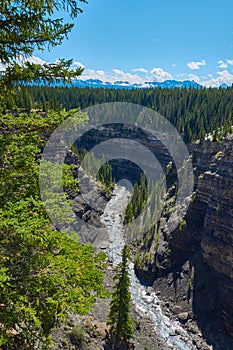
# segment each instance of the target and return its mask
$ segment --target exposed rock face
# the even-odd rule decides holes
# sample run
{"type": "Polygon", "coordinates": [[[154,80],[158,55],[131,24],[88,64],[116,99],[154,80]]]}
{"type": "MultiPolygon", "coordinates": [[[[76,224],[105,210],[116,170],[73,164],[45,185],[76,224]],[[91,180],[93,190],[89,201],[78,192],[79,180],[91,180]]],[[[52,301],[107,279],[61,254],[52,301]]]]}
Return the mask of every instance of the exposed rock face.
{"type": "Polygon", "coordinates": [[[77,155],[67,149],[67,155],[66,153],[65,163],[69,165],[74,163],[75,167],[73,173],[74,177],[78,179],[78,192],[74,191],[69,191],[68,194],[73,203],[73,211],[76,216],[76,220],[71,225],[73,230],[78,233],[79,238],[79,242],[83,244],[90,243],[93,245],[95,252],[105,251],[108,246],[108,232],[105,226],[100,219],[107,202],[110,198],[110,195],[105,191],[103,186],[95,181],[85,173],[81,166],[77,155]]]}
{"type": "MultiPolygon", "coordinates": [[[[154,261],[137,266],[138,274],[142,279],[154,284],[155,290],[165,291],[165,285],[170,284],[168,294],[171,302],[180,304],[185,312],[193,311],[198,320],[203,324],[208,323],[211,319],[216,320],[216,325],[226,330],[233,338],[233,204],[233,138],[229,138],[220,143],[216,143],[208,141],[191,146],[190,152],[193,156],[196,194],[189,208],[185,218],[185,225],[175,230],[171,236],[162,231],[159,244],[155,252],[155,244],[151,244],[147,251],[148,255],[155,256],[154,261]]],[[[146,133],[139,133],[138,129],[131,126],[125,129],[120,125],[97,132],[92,131],[81,140],[81,145],[88,150],[103,141],[111,138],[130,137],[135,140],[138,136],[141,143],[155,154],[164,170],[172,160],[166,150],[158,140],[151,139],[146,133]]],[[[116,172],[113,177],[126,178],[133,182],[139,178],[137,172],[128,162],[121,162],[117,167],[115,163],[116,172]]],[[[176,179],[176,175],[173,171],[168,180],[170,184],[176,179]]]]}
{"type": "Polygon", "coordinates": [[[108,245],[108,233],[105,225],[101,222],[100,217],[102,215],[104,207],[109,199],[107,194],[104,190],[102,186],[98,184],[85,174],[80,167],[77,175],[79,179],[79,188],[81,188],[80,192],[73,200],[73,210],[76,215],[77,219],[73,225],[74,230],[79,233],[80,239],[80,243],[91,243],[94,247],[97,252],[107,249],[108,245]],[[81,196],[84,194],[85,195],[85,199],[81,196]]]}
{"type": "Polygon", "coordinates": [[[204,220],[204,230],[201,243],[203,249],[205,261],[215,270],[233,279],[233,145],[231,142],[231,148],[229,148],[223,152],[218,152],[212,159],[214,163],[211,164],[211,171],[206,171],[202,177],[201,175],[198,189],[198,195],[199,201],[206,204],[206,214],[204,220]]]}
{"type": "Polygon", "coordinates": [[[216,284],[219,294],[219,299],[218,301],[221,305],[220,315],[223,319],[228,332],[233,336],[233,142],[229,140],[220,145],[220,150],[211,158],[210,169],[200,176],[198,188],[198,200],[206,205],[206,211],[204,219],[201,243],[203,251],[204,260],[208,265],[213,273],[216,277],[216,284]]]}
{"type": "MultiPolygon", "coordinates": [[[[91,129],[80,138],[75,144],[77,148],[81,152],[85,150],[91,151],[95,146],[107,140],[116,139],[124,139],[136,141],[154,154],[158,160],[164,172],[166,173],[168,164],[172,161],[172,159],[167,149],[158,139],[150,137],[150,135],[145,131],[132,125],[125,125],[120,123],[118,124],[109,124],[105,127],[101,126],[101,129],[91,129]]],[[[141,169],[132,162],[124,159],[124,154],[127,153],[127,159],[135,155],[140,159],[140,151],[135,142],[135,148],[130,150],[125,151],[123,142],[121,146],[117,141],[116,146],[118,149],[119,159],[114,158],[111,162],[113,169],[113,177],[117,181],[121,179],[127,179],[133,183],[140,180],[141,169]]],[[[176,174],[171,173],[168,177],[167,181],[171,184],[174,180],[176,174]]],[[[148,159],[145,159],[145,155],[144,153],[141,155],[142,165],[144,160],[148,166],[148,159]]],[[[154,170],[154,165],[152,169],[154,170]]],[[[106,153],[107,149],[105,149],[106,153]]]]}
{"type": "Polygon", "coordinates": [[[150,254],[155,255],[154,263],[143,266],[138,272],[142,279],[148,278],[150,282],[154,279],[154,288],[164,293],[166,298],[173,304],[181,305],[183,311],[193,311],[200,324],[207,324],[214,320],[216,328],[221,328],[221,332],[225,331],[233,337],[233,204],[233,138],[228,138],[221,143],[207,142],[192,147],[196,194],[186,214],[184,227],[175,230],[170,237],[163,233],[157,251],[149,250],[150,254]],[[169,249],[169,256],[165,251],[169,249]],[[159,262],[160,269],[156,268],[159,262]]]}
{"type": "Polygon", "coordinates": [[[232,139],[228,139],[221,143],[213,143],[207,142],[200,145],[196,145],[192,148],[195,179],[195,186],[197,189],[194,199],[189,208],[185,218],[187,226],[184,230],[176,230],[173,234],[171,242],[175,247],[186,251],[195,252],[202,248],[205,262],[217,272],[222,273],[233,279],[233,182],[233,143],[232,139]]]}

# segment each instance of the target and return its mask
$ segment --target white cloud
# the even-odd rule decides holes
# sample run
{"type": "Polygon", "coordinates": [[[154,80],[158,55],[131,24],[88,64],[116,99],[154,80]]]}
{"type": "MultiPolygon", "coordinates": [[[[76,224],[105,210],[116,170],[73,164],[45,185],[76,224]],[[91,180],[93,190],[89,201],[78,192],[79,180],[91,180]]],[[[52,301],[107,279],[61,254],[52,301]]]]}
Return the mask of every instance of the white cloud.
{"type": "Polygon", "coordinates": [[[91,69],[85,69],[81,76],[79,78],[83,80],[96,79],[104,81],[109,81],[110,78],[107,73],[100,70],[96,70],[98,71],[91,69]]]}
{"type": "MultiPolygon", "coordinates": [[[[131,70],[131,73],[118,69],[114,69],[108,72],[100,69],[96,70],[86,68],[80,79],[85,80],[92,79],[96,79],[100,80],[104,82],[108,82],[113,83],[120,80],[129,82],[131,84],[140,84],[145,87],[145,81],[151,81],[164,82],[162,81],[173,79],[172,75],[168,72],[159,67],[155,67],[150,71],[144,68],[136,68],[131,70]]],[[[233,66],[233,59],[224,59],[217,62],[219,67],[224,70],[218,71],[215,75],[209,74],[205,76],[200,77],[194,74],[180,74],[176,75],[175,79],[185,80],[187,79],[192,80],[204,86],[209,87],[217,87],[224,83],[230,86],[233,84],[233,73],[226,69],[228,66],[233,66]]],[[[26,58],[20,56],[17,61],[22,64],[27,61],[33,63],[43,65],[47,62],[40,58],[41,57],[33,56],[26,58]]],[[[190,69],[198,69],[202,66],[206,65],[205,59],[199,62],[191,62],[187,64],[190,69]]],[[[72,65],[80,67],[84,67],[84,65],[80,62],[77,61],[72,65]]],[[[5,69],[5,67],[0,61],[0,71],[5,69]]],[[[175,64],[171,65],[175,67],[175,64]]]]}
{"type": "Polygon", "coordinates": [[[180,78],[185,79],[187,78],[187,74],[178,74],[177,73],[176,78],[180,78]]]}
{"type": "Polygon", "coordinates": [[[148,70],[144,68],[135,68],[137,69],[132,69],[133,72],[146,73],[148,73],[148,70]]]}
{"type": "Polygon", "coordinates": [[[197,75],[191,74],[188,75],[189,80],[194,81],[198,83],[200,83],[200,79],[197,75]]]}
{"type": "MultiPolygon", "coordinates": [[[[25,56],[19,55],[17,58],[16,63],[20,64],[18,65],[23,65],[27,62],[32,63],[43,66],[44,65],[47,63],[46,61],[37,56],[23,57],[25,56]]],[[[55,63],[59,61],[57,59],[57,61],[55,63]]]]}
{"type": "Polygon", "coordinates": [[[219,66],[219,68],[223,68],[224,69],[228,67],[228,66],[223,60],[219,60],[217,63],[219,66]]]}
{"type": "MultiPolygon", "coordinates": [[[[28,62],[36,64],[43,66],[45,63],[46,65],[46,61],[42,60],[40,57],[34,56],[29,57],[25,57],[21,55],[20,54],[17,58],[16,62],[20,65],[22,65],[28,62]]],[[[4,65],[4,64],[0,62],[0,71],[2,71],[6,69],[7,67],[8,66],[10,67],[11,65],[4,65]]]]}
{"type": "Polygon", "coordinates": [[[196,81],[194,82],[201,84],[201,80],[199,76],[192,74],[177,74],[175,77],[177,80],[182,81],[188,80],[192,81],[196,81]]]}
{"type": "Polygon", "coordinates": [[[73,65],[81,68],[85,68],[85,67],[81,62],[77,61],[73,62],[73,65]]]}
{"type": "Polygon", "coordinates": [[[43,65],[47,62],[43,60],[42,59],[36,56],[32,56],[30,57],[25,59],[25,61],[27,61],[31,63],[42,65],[43,65]]]}
{"type": "Polygon", "coordinates": [[[132,84],[141,84],[145,82],[145,78],[142,77],[137,74],[134,74],[128,73],[118,69],[113,69],[113,74],[114,72],[115,76],[113,76],[113,81],[121,80],[122,81],[126,81],[132,84]]]}
{"type": "Polygon", "coordinates": [[[97,70],[96,73],[101,76],[105,76],[105,72],[102,70],[97,70]]]}
{"type": "Polygon", "coordinates": [[[162,82],[166,80],[172,79],[172,75],[161,68],[156,68],[152,69],[149,73],[149,71],[143,68],[133,69],[134,74],[118,69],[114,69],[110,72],[108,72],[101,70],[86,69],[81,76],[81,79],[85,80],[92,79],[96,79],[101,80],[104,82],[109,82],[113,83],[117,81],[126,81],[132,84],[143,84],[147,81],[155,81],[162,82]],[[142,74],[136,74],[137,72],[142,74]]]}
{"type": "Polygon", "coordinates": [[[231,74],[228,70],[225,70],[217,72],[217,77],[213,77],[206,81],[202,81],[201,84],[207,87],[211,86],[212,87],[217,87],[224,83],[228,85],[232,85],[233,83],[233,74],[231,74]]]}
{"type": "Polygon", "coordinates": [[[223,60],[219,60],[217,63],[219,67],[220,68],[224,69],[228,68],[229,64],[231,66],[233,66],[233,60],[231,59],[227,59],[223,60]]]}
{"type": "Polygon", "coordinates": [[[131,84],[142,84],[144,83],[146,79],[136,74],[131,74],[118,69],[113,69],[112,72],[108,72],[101,70],[85,69],[80,78],[80,79],[85,80],[92,79],[96,79],[100,80],[104,82],[109,82],[113,83],[120,80],[129,82],[131,84]]]}
{"type": "Polygon", "coordinates": [[[194,70],[199,70],[201,66],[205,66],[206,64],[205,60],[203,59],[202,61],[194,62],[196,61],[189,62],[187,65],[189,69],[194,70]]]}
{"type": "Polygon", "coordinates": [[[124,75],[124,72],[121,70],[117,69],[113,69],[113,72],[117,75],[124,75]]]}
{"type": "Polygon", "coordinates": [[[24,63],[28,62],[40,65],[42,66],[43,65],[47,62],[43,60],[39,57],[35,56],[27,57],[25,57],[21,55],[20,54],[17,60],[18,63],[21,64],[26,64],[24,63]]]}
{"type": "Polygon", "coordinates": [[[173,62],[172,67],[176,67],[176,63],[175,65],[173,62]]]}
{"type": "Polygon", "coordinates": [[[163,81],[172,79],[172,75],[169,73],[163,70],[162,68],[156,67],[157,68],[153,68],[150,73],[154,76],[153,77],[154,81],[160,82],[164,82],[163,81]]]}

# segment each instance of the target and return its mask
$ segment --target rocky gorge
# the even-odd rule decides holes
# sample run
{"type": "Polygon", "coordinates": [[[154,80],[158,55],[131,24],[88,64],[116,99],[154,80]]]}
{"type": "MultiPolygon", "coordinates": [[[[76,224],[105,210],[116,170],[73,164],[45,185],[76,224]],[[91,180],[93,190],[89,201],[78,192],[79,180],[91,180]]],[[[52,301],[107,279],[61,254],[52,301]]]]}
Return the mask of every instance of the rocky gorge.
{"type": "Polygon", "coordinates": [[[233,301],[233,281],[232,277],[233,269],[233,217],[232,204],[233,193],[232,189],[233,181],[233,147],[232,138],[230,137],[219,143],[207,141],[192,146],[189,151],[192,155],[195,179],[195,192],[182,226],[181,224],[170,236],[166,236],[166,229],[162,230],[158,249],[154,251],[152,247],[147,247],[148,252],[153,256],[152,261],[137,267],[137,272],[142,280],[148,279],[155,289],[173,310],[174,315],[188,326],[188,312],[195,318],[204,336],[215,349],[232,349],[233,301]]]}
{"type": "MultiPolygon", "coordinates": [[[[233,267],[233,213],[232,209],[233,159],[233,141],[231,136],[220,142],[205,141],[194,144],[189,148],[193,163],[195,183],[193,198],[183,222],[179,226],[171,235],[166,232],[166,220],[161,220],[161,231],[158,245],[142,243],[132,245],[132,250],[135,256],[135,268],[136,274],[142,284],[151,287],[148,297],[156,295],[162,302],[164,312],[168,314],[170,318],[180,322],[189,334],[193,334],[193,345],[200,349],[229,350],[233,348],[233,267]],[[145,254],[151,257],[145,260],[145,254]],[[207,343],[203,342],[202,338],[206,339],[207,343]]],[[[75,200],[76,214],[95,225],[96,229],[93,244],[97,243],[98,249],[106,251],[108,244],[106,244],[108,233],[105,225],[100,219],[101,214],[86,206],[79,196],[75,200]]],[[[156,140],[149,138],[144,134],[139,137],[149,149],[154,150],[164,169],[172,162],[165,148],[156,140]]],[[[138,172],[128,163],[119,163],[114,165],[118,175],[117,180],[125,177],[131,181],[138,179],[138,172]]],[[[114,131],[110,130],[102,130],[102,135],[94,133],[87,135],[83,144],[87,148],[85,142],[91,141],[91,146],[108,138],[111,131],[111,137],[122,136],[121,130],[114,131]]],[[[170,185],[174,182],[175,174],[173,170],[168,175],[167,183],[170,185]]],[[[130,130],[131,138],[135,137],[135,131],[130,130]]],[[[91,240],[87,233],[86,241],[91,240]]],[[[93,190],[90,186],[90,198],[93,190]]],[[[160,349],[165,349],[163,344],[160,349]]]]}

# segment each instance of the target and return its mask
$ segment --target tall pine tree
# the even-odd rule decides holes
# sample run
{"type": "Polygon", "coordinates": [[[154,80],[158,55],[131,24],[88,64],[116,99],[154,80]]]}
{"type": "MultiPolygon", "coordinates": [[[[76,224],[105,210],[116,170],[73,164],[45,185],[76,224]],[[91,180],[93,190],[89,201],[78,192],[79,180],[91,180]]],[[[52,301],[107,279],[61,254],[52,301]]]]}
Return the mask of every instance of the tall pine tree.
{"type": "Polygon", "coordinates": [[[130,317],[130,301],[131,297],[129,289],[130,287],[130,281],[128,263],[130,252],[128,246],[125,245],[122,251],[122,261],[117,267],[117,272],[113,279],[118,281],[115,285],[110,306],[109,319],[108,324],[111,326],[110,331],[110,335],[113,347],[113,349],[117,350],[117,349],[121,350],[130,348],[130,341],[133,336],[133,322],[130,317]]]}

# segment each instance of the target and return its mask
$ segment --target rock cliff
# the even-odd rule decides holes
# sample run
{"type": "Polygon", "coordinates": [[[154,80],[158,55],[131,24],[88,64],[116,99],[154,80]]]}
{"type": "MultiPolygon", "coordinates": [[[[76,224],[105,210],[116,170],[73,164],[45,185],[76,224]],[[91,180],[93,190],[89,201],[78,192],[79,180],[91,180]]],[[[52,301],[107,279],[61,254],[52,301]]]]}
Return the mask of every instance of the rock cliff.
{"type": "Polygon", "coordinates": [[[138,275],[143,279],[148,279],[157,291],[161,292],[166,300],[171,303],[175,313],[183,311],[192,312],[203,331],[215,349],[231,349],[230,340],[220,346],[222,340],[221,335],[225,333],[233,337],[233,204],[233,138],[229,137],[220,143],[216,143],[207,141],[200,144],[193,145],[190,151],[193,157],[193,162],[195,177],[195,192],[192,203],[190,205],[183,224],[170,235],[166,236],[166,230],[162,231],[159,244],[155,252],[152,245],[147,252],[154,257],[151,261],[137,266],[138,275]],[[219,336],[214,337],[210,330],[213,326],[219,336]]]}
{"type": "MultiPolygon", "coordinates": [[[[166,229],[162,227],[159,242],[154,243],[153,239],[149,239],[149,245],[135,247],[135,253],[141,251],[135,267],[138,275],[142,281],[147,281],[155,288],[171,307],[178,318],[182,318],[182,312],[187,312],[195,318],[205,336],[210,342],[214,349],[232,349],[233,345],[229,339],[225,341],[222,337],[223,334],[233,336],[233,204],[233,138],[230,137],[219,143],[207,141],[190,146],[190,150],[193,160],[195,183],[193,200],[184,219],[178,228],[171,235],[166,233],[166,229]]],[[[125,128],[121,125],[112,125],[97,132],[93,130],[86,135],[77,145],[78,149],[82,147],[89,150],[97,144],[111,138],[131,138],[137,140],[154,153],[164,170],[168,167],[172,160],[163,145],[157,140],[150,137],[135,127],[129,126],[125,128]]],[[[126,178],[132,182],[139,179],[138,170],[134,168],[132,164],[124,162],[113,163],[114,176],[116,180],[126,178]]],[[[167,178],[167,184],[171,185],[176,179],[176,174],[173,168],[167,178]]],[[[189,318],[185,316],[187,328],[189,327],[189,318]]]]}
{"type": "MultiPolygon", "coordinates": [[[[200,175],[199,179],[197,195],[198,201],[206,208],[203,220],[203,228],[201,236],[201,246],[203,253],[204,262],[210,267],[210,272],[215,278],[215,287],[218,291],[217,300],[220,316],[223,320],[227,330],[233,337],[233,144],[232,140],[227,140],[219,145],[215,145],[215,151],[211,158],[209,165],[209,169],[200,175]]],[[[207,154],[213,146],[212,145],[207,150],[207,154]]]]}

